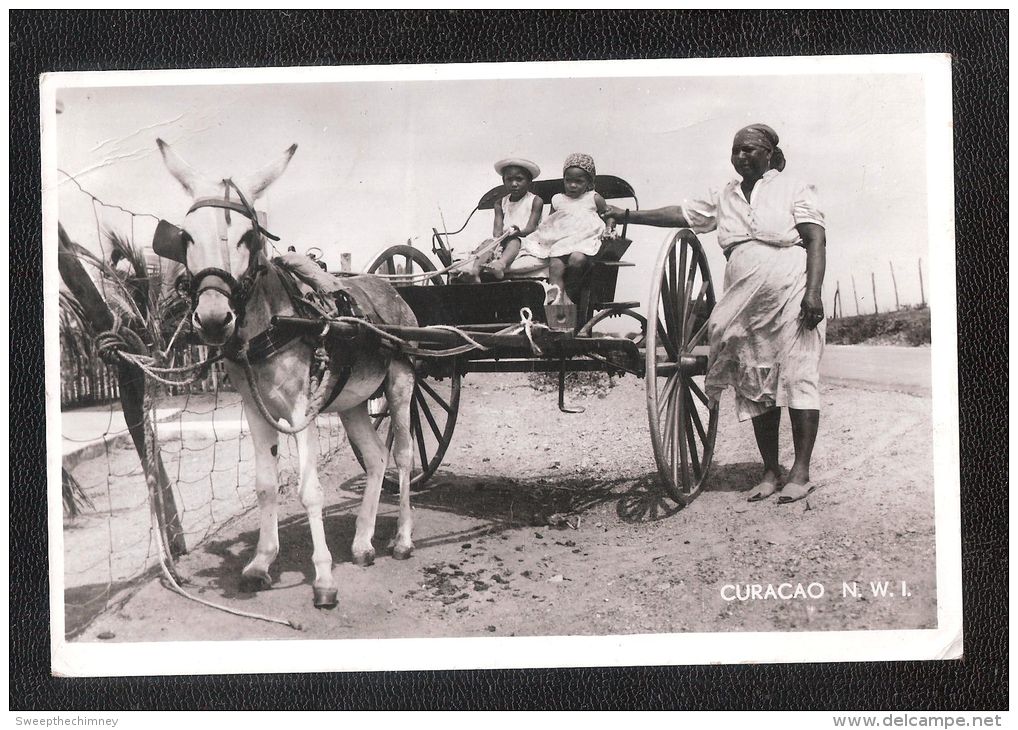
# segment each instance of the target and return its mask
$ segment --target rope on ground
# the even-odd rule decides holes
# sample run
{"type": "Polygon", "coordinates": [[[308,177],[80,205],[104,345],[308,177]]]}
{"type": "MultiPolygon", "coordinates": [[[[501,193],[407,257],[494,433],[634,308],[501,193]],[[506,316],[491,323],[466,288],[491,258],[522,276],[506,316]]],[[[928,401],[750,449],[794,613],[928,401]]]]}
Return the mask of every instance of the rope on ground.
{"type": "Polygon", "coordinates": [[[155,481],[157,448],[156,443],[156,433],[152,411],[152,386],[149,382],[145,388],[144,402],[145,434],[146,477],[150,487],[150,507],[159,555],[159,565],[163,576],[173,591],[186,598],[208,607],[241,617],[249,618],[282,625],[301,631],[303,627],[295,621],[239,610],[203,599],[189,593],[181,587],[171,567],[172,563],[164,539],[163,531],[160,527],[157,510],[161,502],[155,481]]]}

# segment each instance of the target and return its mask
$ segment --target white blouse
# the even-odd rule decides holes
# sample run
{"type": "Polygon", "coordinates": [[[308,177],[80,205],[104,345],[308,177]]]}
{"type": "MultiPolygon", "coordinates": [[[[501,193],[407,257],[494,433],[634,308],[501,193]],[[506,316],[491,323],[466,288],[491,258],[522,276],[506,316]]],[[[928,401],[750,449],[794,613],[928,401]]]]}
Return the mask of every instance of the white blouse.
{"type": "Polygon", "coordinates": [[[694,232],[703,233],[717,230],[719,243],[724,251],[742,242],[753,240],[781,247],[787,247],[801,244],[801,238],[795,226],[802,223],[811,223],[824,226],[824,218],[815,186],[803,183],[776,170],[769,170],[754,186],[751,196],[751,202],[747,202],[742,192],[740,180],[733,180],[719,189],[711,189],[706,197],[686,199],[681,205],[683,216],[694,232]]]}

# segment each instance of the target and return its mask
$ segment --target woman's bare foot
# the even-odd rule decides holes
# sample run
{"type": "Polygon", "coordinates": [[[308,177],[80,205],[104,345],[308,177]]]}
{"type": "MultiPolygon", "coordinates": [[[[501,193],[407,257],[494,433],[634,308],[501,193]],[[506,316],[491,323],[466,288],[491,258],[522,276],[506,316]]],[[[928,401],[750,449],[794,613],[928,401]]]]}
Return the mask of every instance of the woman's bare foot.
{"type": "Polygon", "coordinates": [[[790,472],[786,483],[782,489],[778,499],[778,504],[785,504],[798,501],[804,498],[813,492],[817,485],[811,484],[808,468],[799,468],[794,465],[790,472]]]}
{"type": "Polygon", "coordinates": [[[747,501],[752,502],[762,501],[773,495],[780,487],[781,481],[780,474],[770,470],[765,470],[760,482],[755,487],[751,488],[747,501]]]}

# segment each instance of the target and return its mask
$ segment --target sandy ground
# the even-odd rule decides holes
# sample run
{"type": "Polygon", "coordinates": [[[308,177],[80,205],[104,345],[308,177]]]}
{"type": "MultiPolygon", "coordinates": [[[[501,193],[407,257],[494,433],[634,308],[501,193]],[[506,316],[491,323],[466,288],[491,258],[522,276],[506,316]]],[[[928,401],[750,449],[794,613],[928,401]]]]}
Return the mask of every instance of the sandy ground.
{"type": "MultiPolygon", "coordinates": [[[[302,631],[218,612],[174,594],[154,579],[90,623],[68,611],[68,628],[78,641],[114,641],[621,634],[667,632],[933,628],[936,624],[931,406],[929,396],[832,386],[825,389],[821,434],[814,456],[815,494],[796,504],[746,503],[744,493],[760,468],[750,425],[737,423],[731,403],[723,403],[717,450],[708,490],[681,511],[659,496],[649,440],[643,382],[628,376],[604,393],[569,398],[588,409],[579,416],[559,413],[554,392],[536,392],[523,375],[472,376],[465,381],[457,430],[444,465],[425,491],[414,495],[416,552],[410,561],[393,561],[385,546],[395,529],[395,502],[385,495],[374,540],[380,556],[373,566],[361,569],[349,561],[362,477],[347,445],[332,431],[328,437],[332,455],[321,473],[327,489],[326,527],[341,604],[329,612],[311,607],[311,541],[305,516],[292,487],[283,495],[274,589],[255,594],[239,592],[239,575],[257,540],[257,514],[253,511],[231,522],[179,561],[190,591],[207,600],[300,622],[302,631]],[[766,586],[784,584],[823,585],[822,598],[766,598],[766,586]],[[723,600],[752,584],[761,585],[759,600],[723,600]],[[548,526],[552,514],[575,515],[577,528],[548,526]],[[887,596],[874,596],[871,583],[888,581],[887,596]],[[843,595],[843,583],[858,582],[858,597],[843,595]]],[[[223,479],[242,500],[244,471],[235,469],[223,479]]],[[[783,425],[783,460],[792,463],[787,420],[783,425]]],[[[105,480],[110,461],[94,467],[105,480]]]]}

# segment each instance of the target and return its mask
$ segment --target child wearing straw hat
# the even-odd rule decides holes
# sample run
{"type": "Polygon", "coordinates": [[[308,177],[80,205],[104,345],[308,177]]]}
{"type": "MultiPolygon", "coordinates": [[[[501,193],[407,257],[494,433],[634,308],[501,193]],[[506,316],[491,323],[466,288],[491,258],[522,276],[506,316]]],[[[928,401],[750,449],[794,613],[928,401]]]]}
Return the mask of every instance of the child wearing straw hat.
{"type": "MultiPolygon", "coordinates": [[[[540,167],[532,161],[522,158],[511,157],[496,162],[493,169],[501,176],[507,193],[494,207],[493,238],[509,234],[500,244],[477,256],[460,276],[460,281],[480,282],[482,272],[496,280],[503,279],[506,271],[518,254],[526,237],[534,232],[540,223],[544,201],[530,190],[533,181],[540,173],[540,167]]],[[[482,252],[491,242],[490,238],[475,249],[474,253],[482,252]]]]}

